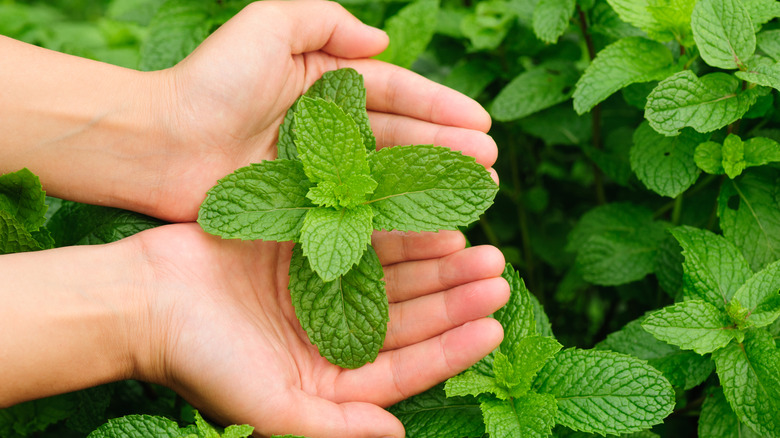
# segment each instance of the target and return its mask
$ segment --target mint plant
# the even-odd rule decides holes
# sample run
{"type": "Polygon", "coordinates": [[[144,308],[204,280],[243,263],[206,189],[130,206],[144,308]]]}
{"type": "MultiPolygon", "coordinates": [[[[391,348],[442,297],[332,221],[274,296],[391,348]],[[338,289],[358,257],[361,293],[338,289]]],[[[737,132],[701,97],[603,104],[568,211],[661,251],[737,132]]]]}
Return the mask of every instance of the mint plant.
{"type": "Polygon", "coordinates": [[[249,165],[222,179],[208,193],[200,209],[198,221],[207,232],[228,238],[297,242],[290,264],[290,289],[297,316],[312,342],[330,362],[348,368],[355,368],[374,360],[384,342],[388,318],[388,303],[384,288],[382,266],[370,244],[372,230],[435,231],[465,226],[476,220],[492,203],[498,188],[484,167],[471,158],[445,148],[428,145],[391,147],[376,151],[365,108],[365,92],[360,74],[350,68],[326,73],[291,109],[280,128],[279,153],[280,159],[249,165]]]}

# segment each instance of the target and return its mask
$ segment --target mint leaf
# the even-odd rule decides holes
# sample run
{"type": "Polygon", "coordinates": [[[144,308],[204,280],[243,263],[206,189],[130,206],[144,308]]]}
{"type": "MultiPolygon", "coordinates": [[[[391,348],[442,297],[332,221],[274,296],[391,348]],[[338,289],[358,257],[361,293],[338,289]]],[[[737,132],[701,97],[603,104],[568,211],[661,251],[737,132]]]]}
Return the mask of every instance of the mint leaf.
{"type": "Polygon", "coordinates": [[[730,133],[724,140],[723,145],[711,141],[700,144],[696,149],[694,158],[698,166],[706,172],[713,174],[721,174],[725,173],[732,179],[736,178],[746,168],[760,166],[773,162],[780,162],[780,144],[768,138],[756,137],[743,142],[739,137],[730,133]]]}
{"type": "Polygon", "coordinates": [[[481,394],[488,393],[496,394],[501,391],[497,384],[496,378],[485,375],[475,371],[467,371],[463,373],[449,378],[445,383],[444,389],[447,397],[454,397],[471,395],[472,396],[477,396],[481,394]]]}
{"type": "Polygon", "coordinates": [[[644,183],[647,188],[663,196],[675,198],[689,188],[697,179],[700,172],[694,160],[694,153],[698,145],[707,139],[707,136],[688,129],[683,130],[680,135],[673,137],[666,137],[653,130],[647,122],[643,122],[636,130],[633,137],[634,143],[630,154],[631,166],[638,179],[644,183]]]}
{"type": "Polygon", "coordinates": [[[725,69],[734,69],[742,67],[755,51],[756,39],[750,16],[740,0],[698,0],[694,8],[691,17],[691,24],[694,38],[702,58],[708,65],[725,69]]]}
{"type": "Polygon", "coordinates": [[[539,39],[547,43],[556,43],[558,39],[568,27],[570,19],[574,13],[576,2],[575,0],[539,0],[534,9],[532,19],[532,23],[534,32],[539,39]]]}
{"type": "Polygon", "coordinates": [[[558,405],[557,423],[579,431],[603,434],[618,434],[639,431],[660,423],[674,408],[674,391],[662,374],[644,361],[629,356],[607,351],[568,349],[558,353],[537,375],[534,385],[538,392],[555,395],[558,405]]]}
{"type": "Polygon", "coordinates": [[[780,28],[775,30],[770,30],[761,32],[756,35],[758,48],[776,61],[780,60],[780,28]]]}
{"type": "Polygon", "coordinates": [[[284,241],[295,240],[299,234],[306,214],[314,205],[305,197],[312,185],[304,173],[303,166],[300,162],[288,160],[265,161],[242,168],[220,180],[218,184],[208,191],[206,198],[200,208],[198,222],[206,232],[227,238],[258,239],[273,241],[284,241]]]}
{"type": "Polygon", "coordinates": [[[507,303],[494,313],[494,318],[500,322],[504,330],[504,337],[499,350],[509,356],[513,364],[521,358],[514,356],[514,348],[525,338],[537,334],[536,323],[534,308],[531,304],[531,295],[519,275],[510,264],[506,264],[502,276],[508,283],[510,287],[510,297],[507,303]]]}
{"type": "Polygon", "coordinates": [[[563,346],[554,339],[537,336],[531,336],[520,339],[518,343],[512,347],[511,354],[504,355],[501,351],[495,355],[493,367],[497,385],[505,390],[505,397],[498,393],[499,398],[520,397],[524,395],[530,390],[532,381],[538,372],[554,354],[558,352],[563,346]]]}
{"type": "Polygon", "coordinates": [[[780,17],[780,3],[774,0],[744,0],[743,4],[749,15],[756,31],[764,24],[777,17],[780,17]]]}
{"type": "Polygon", "coordinates": [[[643,329],[641,324],[644,318],[640,318],[625,325],[622,329],[607,336],[605,340],[598,344],[595,348],[610,350],[620,353],[627,354],[647,361],[653,367],[661,371],[673,386],[684,390],[688,390],[704,382],[714,369],[714,364],[709,357],[703,356],[690,351],[683,351],[678,347],[659,340],[643,329]]]}
{"type": "Polygon", "coordinates": [[[140,62],[139,69],[145,71],[160,70],[172,67],[192,52],[209,34],[212,24],[210,20],[214,3],[208,0],[167,0],[157,10],[149,25],[149,33],[140,48],[140,62]]]}
{"type": "Polygon", "coordinates": [[[456,397],[446,396],[441,383],[427,391],[393,405],[388,410],[403,423],[408,438],[435,438],[450,437],[479,438],[483,436],[485,432],[479,403],[471,397],[456,397]]]}
{"type": "Polygon", "coordinates": [[[354,208],[337,210],[332,208],[320,207],[309,210],[305,217],[300,237],[303,253],[307,257],[311,267],[325,282],[330,282],[347,273],[353,266],[359,262],[371,240],[372,228],[372,211],[370,207],[363,205],[354,208]]]}
{"type": "Polygon", "coordinates": [[[44,225],[47,208],[45,201],[45,193],[37,176],[25,168],[16,172],[8,173],[0,176],[0,210],[8,212],[24,229],[30,232],[36,231],[44,225]]]}
{"type": "Polygon", "coordinates": [[[362,203],[367,193],[371,193],[377,184],[369,175],[358,175],[345,176],[339,184],[331,181],[322,181],[316,186],[311,188],[307,194],[306,197],[316,204],[323,207],[348,208],[354,207],[362,203]]]}
{"type": "Polygon", "coordinates": [[[27,436],[44,431],[50,426],[67,418],[78,410],[73,394],[64,394],[56,396],[25,402],[0,410],[0,436],[6,437],[27,436]]]}
{"type": "Polygon", "coordinates": [[[692,350],[700,354],[707,354],[722,348],[738,335],[738,331],[727,315],[720,309],[702,300],[691,300],[669,306],[648,315],[642,323],[642,327],[658,339],[687,350],[692,350]]]}
{"type": "MultiPolygon", "coordinates": [[[[463,16],[459,24],[460,37],[467,37],[470,51],[489,51],[498,48],[507,35],[516,17],[517,12],[510,3],[499,1],[485,1],[476,3],[474,11],[463,16]]],[[[526,10],[527,15],[532,15],[533,10],[526,10]]],[[[528,37],[531,38],[530,31],[528,37]]]]}
{"type": "Polygon", "coordinates": [[[742,90],[738,79],[724,73],[712,73],[699,78],[689,70],[684,70],[661,81],[648,97],[645,113],[645,117],[656,131],[667,136],[677,135],[682,127],[689,126],[700,132],[710,132],[725,126],[741,118],[759,97],[768,91],[759,87],[742,90]]]}
{"type": "Polygon", "coordinates": [[[174,421],[163,417],[146,415],[130,415],[122,417],[108,420],[108,422],[89,434],[88,438],[146,438],[150,437],[161,438],[178,438],[181,436],[179,427],[174,421]]]}
{"type": "Polygon", "coordinates": [[[753,274],[745,259],[733,245],[724,238],[706,230],[685,226],[675,228],[671,231],[682,247],[685,260],[683,267],[683,292],[686,298],[703,300],[723,311],[726,305],[737,291],[753,274]]]}
{"type": "Polygon", "coordinates": [[[73,430],[85,435],[96,429],[105,422],[106,416],[106,411],[110,404],[114,391],[112,385],[101,385],[72,393],[71,404],[76,407],[75,411],[68,417],[66,422],[68,429],[73,430]]]}
{"type": "Polygon", "coordinates": [[[734,295],[733,300],[736,300],[739,304],[747,309],[747,322],[754,327],[762,327],[770,324],[780,317],[780,260],[770,264],[747,280],[734,295]]]}
{"type": "Polygon", "coordinates": [[[698,434],[699,438],[760,438],[762,437],[740,422],[738,418],[729,405],[720,387],[708,388],[702,407],[698,425],[698,434]]]}
{"type": "Polygon", "coordinates": [[[409,69],[412,64],[427,47],[435,32],[439,9],[439,0],[416,0],[403,8],[386,21],[384,29],[390,37],[390,43],[387,49],[375,58],[409,69]]]}
{"type": "Polygon", "coordinates": [[[725,237],[736,245],[748,261],[754,270],[760,270],[766,265],[780,258],[780,188],[778,184],[780,173],[777,169],[763,167],[747,172],[738,179],[726,181],[722,186],[718,201],[718,214],[721,228],[725,237]]]}
{"type": "MultiPolygon", "coordinates": [[[[650,1],[646,0],[607,0],[612,9],[617,13],[621,20],[643,30],[648,34],[661,32],[662,28],[660,24],[653,16],[649,9],[650,1]]],[[[662,38],[662,42],[666,40],[662,38]]]]}
{"type": "Polygon", "coordinates": [[[550,435],[556,419],[556,401],[554,397],[548,394],[541,394],[529,393],[522,397],[509,400],[485,400],[481,404],[486,430],[492,438],[539,437],[546,437],[550,435]]]}
{"type": "Polygon", "coordinates": [[[356,368],[375,360],[384,341],[387,328],[388,314],[388,302],[384,287],[382,266],[370,245],[358,265],[344,275],[326,283],[312,270],[299,245],[295,245],[290,265],[290,292],[297,316],[312,343],[318,347],[320,354],[334,364],[347,368],[356,368]]]}
{"type": "Polygon", "coordinates": [[[496,72],[485,68],[484,63],[476,60],[472,60],[457,64],[443,80],[442,85],[452,88],[475,100],[496,77],[496,72]]]}
{"type": "Polygon", "coordinates": [[[373,178],[377,181],[378,185],[373,194],[368,197],[368,203],[374,211],[374,229],[413,231],[436,231],[442,229],[453,229],[473,222],[491,205],[498,188],[482,165],[478,164],[473,158],[443,147],[425,146],[399,146],[382,149],[370,155],[369,160],[373,178]]]}
{"type": "Polygon", "coordinates": [[[560,63],[538,66],[528,70],[516,77],[498,93],[490,108],[490,113],[498,121],[510,121],[522,118],[567,100],[571,95],[571,87],[575,81],[575,77],[572,73],[572,66],[560,63]]]}
{"type": "Polygon", "coordinates": [[[49,246],[44,245],[40,242],[28,231],[9,213],[0,209],[0,254],[7,254],[19,252],[34,251],[45,249],[49,246]]]}
{"type": "Polygon", "coordinates": [[[669,49],[660,43],[640,37],[629,37],[614,42],[599,52],[576,84],[573,96],[574,107],[578,114],[583,114],[615,92],[631,84],[639,82],[646,82],[664,79],[672,73],[674,68],[674,60],[669,49]]]}
{"type": "Polygon", "coordinates": [[[776,63],[766,60],[769,62],[756,63],[755,58],[755,57],[746,71],[741,71],[735,72],[735,76],[745,81],[760,85],[774,88],[780,90],[780,63],[776,63]]]}
{"type": "Polygon", "coordinates": [[[63,200],[61,206],[46,224],[57,247],[77,245],[90,245],[107,243],[117,241],[147,229],[163,225],[163,221],[130,211],[100,206],[84,204],[63,200]]]}
{"type": "Polygon", "coordinates": [[[688,47],[693,45],[691,23],[691,16],[696,0],[650,0],[647,8],[650,13],[657,24],[658,29],[648,29],[648,35],[655,40],[663,42],[673,39],[683,46],[688,47]]]}
{"type": "Polygon", "coordinates": [[[730,405],[741,421],[762,436],[777,436],[780,432],[780,418],[777,414],[780,410],[780,354],[771,335],[763,330],[751,330],[746,333],[744,344],[734,343],[712,354],[724,393],[730,405]]]}
{"type": "Polygon", "coordinates": [[[254,428],[248,425],[233,425],[229,426],[221,433],[213,426],[205,420],[203,418],[197,410],[195,412],[195,421],[197,426],[199,438],[246,438],[250,436],[254,430],[254,428]]]}
{"type": "Polygon", "coordinates": [[[295,123],[295,114],[301,97],[298,98],[288,110],[279,128],[277,143],[277,159],[294,160],[298,160],[298,155],[297,148],[295,144],[295,131],[294,127],[295,123]]]}

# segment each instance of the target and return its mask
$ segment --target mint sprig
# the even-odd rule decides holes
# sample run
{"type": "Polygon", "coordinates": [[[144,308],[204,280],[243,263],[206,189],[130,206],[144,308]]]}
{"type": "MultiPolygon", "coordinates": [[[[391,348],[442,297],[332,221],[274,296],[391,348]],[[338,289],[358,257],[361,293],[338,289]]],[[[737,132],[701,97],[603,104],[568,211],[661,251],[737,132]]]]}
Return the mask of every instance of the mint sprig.
{"type": "Polygon", "coordinates": [[[296,313],[310,339],[331,363],[353,369],[374,360],[384,342],[388,317],[388,307],[381,264],[370,245],[373,230],[428,231],[453,230],[473,222],[492,204],[498,189],[486,169],[472,158],[446,148],[429,145],[392,147],[374,151],[375,140],[370,133],[361,76],[350,68],[327,73],[290,109],[280,130],[279,151],[280,159],[253,164],[228,175],[209,191],[201,207],[198,221],[207,232],[227,238],[297,242],[290,268],[290,288],[296,313]]]}

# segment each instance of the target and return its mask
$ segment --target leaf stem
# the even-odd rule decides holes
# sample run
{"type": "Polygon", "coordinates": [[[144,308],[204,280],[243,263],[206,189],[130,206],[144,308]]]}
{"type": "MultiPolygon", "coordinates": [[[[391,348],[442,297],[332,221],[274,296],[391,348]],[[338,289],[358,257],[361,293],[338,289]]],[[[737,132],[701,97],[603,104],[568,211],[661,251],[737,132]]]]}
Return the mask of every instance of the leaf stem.
{"type": "Polygon", "coordinates": [[[671,220],[672,224],[676,226],[680,224],[680,221],[684,196],[682,192],[675,198],[674,202],[674,206],[672,211],[671,220]]]}

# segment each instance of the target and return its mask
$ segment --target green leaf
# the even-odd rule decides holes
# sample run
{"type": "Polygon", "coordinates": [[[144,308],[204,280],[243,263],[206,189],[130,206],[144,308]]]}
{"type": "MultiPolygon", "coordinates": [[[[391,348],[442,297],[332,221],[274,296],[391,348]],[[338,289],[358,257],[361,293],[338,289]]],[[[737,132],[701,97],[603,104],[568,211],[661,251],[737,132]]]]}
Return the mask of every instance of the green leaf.
{"type": "Polygon", "coordinates": [[[254,428],[248,425],[233,425],[229,426],[221,433],[213,426],[205,420],[203,418],[197,410],[195,412],[195,420],[197,427],[199,438],[246,438],[250,436],[254,430],[254,428]]]}
{"type": "Polygon", "coordinates": [[[179,427],[174,421],[163,417],[146,415],[130,415],[122,417],[108,420],[108,422],[89,434],[88,438],[146,438],[150,437],[161,438],[178,438],[181,436],[179,427]]]}
{"type": "Polygon", "coordinates": [[[738,418],[729,405],[720,387],[709,388],[706,394],[702,407],[698,425],[698,434],[699,438],[760,438],[762,437],[740,422],[738,418]]]}
{"type": "Polygon", "coordinates": [[[755,51],[756,39],[751,19],[741,0],[698,0],[691,16],[691,24],[694,38],[702,58],[708,65],[724,69],[734,69],[742,67],[755,51]]]}
{"type": "Polygon", "coordinates": [[[780,258],[780,184],[780,171],[771,168],[763,167],[747,172],[738,179],[726,181],[722,186],[718,201],[718,214],[721,228],[725,237],[737,246],[755,271],[780,258]]]}
{"type": "Polygon", "coordinates": [[[673,386],[684,390],[688,390],[704,382],[714,369],[714,364],[709,357],[703,356],[690,351],[683,351],[678,347],[659,340],[643,329],[641,324],[644,318],[640,318],[625,325],[622,329],[607,336],[605,340],[597,345],[596,348],[610,350],[620,353],[627,354],[647,361],[652,366],[662,372],[673,386]]]}
{"type": "Polygon", "coordinates": [[[750,66],[744,71],[735,72],[735,76],[745,81],[763,86],[771,87],[780,90],[780,63],[768,62],[756,63],[755,61],[751,61],[750,66]]]}
{"type": "Polygon", "coordinates": [[[247,425],[230,425],[223,430],[222,438],[246,438],[251,437],[254,430],[254,427],[247,425]]]}
{"type": "Polygon", "coordinates": [[[770,324],[780,317],[780,260],[770,264],[747,280],[734,295],[733,300],[737,301],[748,310],[747,322],[754,327],[762,327],[770,324]]]}
{"type": "Polygon", "coordinates": [[[576,2],[575,0],[539,0],[536,4],[533,14],[532,19],[533,28],[534,32],[539,39],[547,43],[556,43],[558,39],[568,27],[571,18],[574,13],[576,2]]]}
{"type": "Polygon", "coordinates": [[[496,378],[479,373],[475,371],[467,371],[463,373],[449,378],[445,383],[444,389],[447,397],[477,396],[481,394],[490,393],[495,394],[499,393],[501,388],[497,386],[496,378]]]}
{"type": "Polygon", "coordinates": [[[536,323],[534,308],[531,304],[531,295],[522,279],[510,264],[506,264],[502,277],[508,282],[510,289],[510,298],[505,305],[494,313],[494,318],[500,322],[504,331],[504,337],[499,350],[509,356],[514,363],[518,358],[513,356],[514,346],[519,344],[523,338],[537,334],[536,323]]]}
{"type": "Polygon", "coordinates": [[[777,17],[780,17],[780,4],[775,0],[743,0],[743,4],[749,15],[756,31],[764,24],[777,17]]]}
{"type": "Polygon", "coordinates": [[[733,134],[729,134],[724,141],[722,146],[715,142],[705,142],[698,146],[694,157],[699,167],[709,173],[714,174],[720,174],[727,173],[732,180],[746,168],[760,166],[770,163],[780,161],[780,144],[770,139],[762,137],[755,137],[743,142],[739,137],[733,134]]]}
{"type": "Polygon", "coordinates": [[[0,209],[0,254],[9,254],[19,252],[35,251],[48,248],[40,242],[28,231],[9,213],[0,209]]]}
{"type": "Polygon", "coordinates": [[[684,129],[679,136],[671,137],[666,137],[653,130],[647,122],[643,122],[636,130],[633,137],[633,145],[630,156],[632,169],[647,188],[663,196],[675,198],[689,188],[697,179],[700,173],[694,158],[694,153],[698,145],[707,139],[707,135],[701,134],[689,129],[684,129]]]}
{"type": "Polygon", "coordinates": [[[491,115],[498,121],[510,121],[522,118],[567,100],[571,95],[571,87],[574,83],[576,78],[573,74],[573,68],[569,65],[562,63],[555,63],[532,68],[520,74],[498,93],[490,108],[491,115]]]}
{"type": "Polygon", "coordinates": [[[452,88],[475,100],[496,77],[496,72],[490,69],[486,69],[483,60],[470,60],[457,64],[443,80],[442,85],[452,88]]]}
{"type": "Polygon", "coordinates": [[[701,299],[724,311],[726,305],[737,291],[753,274],[745,259],[733,245],[724,238],[706,230],[685,226],[675,228],[671,231],[682,247],[685,260],[683,267],[683,294],[690,299],[701,299]]]}
{"type": "Polygon", "coordinates": [[[312,185],[305,174],[301,162],[288,160],[262,161],[239,169],[219,181],[217,185],[208,191],[206,198],[200,208],[198,222],[207,232],[227,238],[258,239],[273,241],[287,241],[297,239],[307,212],[312,209],[314,205],[305,197],[312,185]]]}
{"type": "Polygon", "coordinates": [[[408,438],[448,438],[452,437],[479,438],[484,435],[485,431],[479,403],[471,397],[454,397],[446,396],[442,385],[440,384],[427,391],[400,402],[390,407],[389,411],[399,419],[403,424],[408,438]]]}
{"type": "Polygon", "coordinates": [[[657,24],[656,29],[647,29],[648,35],[653,39],[663,42],[673,39],[682,45],[688,47],[693,45],[691,22],[691,16],[696,0],[650,0],[648,6],[648,10],[657,24]]]}
{"type": "MultiPolygon", "coordinates": [[[[511,3],[500,0],[478,1],[473,12],[462,17],[459,24],[460,35],[469,39],[468,51],[490,51],[499,47],[506,37],[518,13],[511,3]]],[[[532,9],[526,11],[530,17],[533,13],[532,9]]],[[[528,38],[531,38],[530,31],[528,31],[528,38]]]]}
{"type": "Polygon", "coordinates": [[[341,183],[337,183],[330,181],[320,181],[317,186],[311,188],[307,194],[306,197],[316,204],[323,207],[346,208],[350,208],[355,207],[364,202],[365,195],[372,192],[376,188],[377,184],[370,176],[360,174],[343,177],[341,183]]]}
{"type": "Polygon", "coordinates": [[[303,252],[315,272],[326,282],[332,281],[348,272],[353,266],[359,262],[371,240],[372,228],[372,211],[370,207],[363,205],[348,209],[336,209],[321,207],[310,210],[307,214],[301,232],[300,241],[302,245],[303,252]]]}
{"type": "Polygon", "coordinates": [[[204,419],[196,409],[195,414],[195,421],[198,430],[198,434],[200,438],[219,438],[220,436],[216,429],[204,419]]]}
{"type": "Polygon", "coordinates": [[[661,26],[649,10],[650,0],[607,0],[612,9],[617,13],[621,20],[643,30],[647,33],[652,33],[661,31],[661,26]]]}
{"type": "Polygon", "coordinates": [[[627,283],[641,279],[654,270],[656,252],[660,243],[664,240],[666,225],[653,221],[652,212],[644,208],[625,203],[615,203],[595,208],[584,215],[573,229],[569,237],[568,250],[577,252],[576,261],[577,268],[587,282],[603,285],[615,285],[627,283]]]}
{"type": "Polygon", "coordinates": [[[390,37],[390,43],[387,49],[375,58],[409,69],[412,64],[424,51],[433,37],[439,12],[439,0],[416,0],[403,8],[397,13],[387,20],[384,29],[390,37]]]}
{"type": "Polygon", "coordinates": [[[72,399],[71,404],[77,408],[68,418],[66,423],[68,428],[85,435],[96,429],[106,421],[106,411],[111,402],[114,391],[112,385],[101,385],[72,393],[72,399]]]}
{"type": "Polygon", "coordinates": [[[639,431],[660,423],[674,408],[674,391],[662,374],[644,361],[629,356],[607,351],[568,349],[558,353],[538,374],[534,385],[538,392],[555,395],[558,405],[557,423],[579,431],[602,434],[619,434],[639,431]]]}
{"type": "Polygon", "coordinates": [[[377,181],[378,185],[368,202],[374,212],[374,229],[412,231],[437,231],[441,229],[453,229],[474,222],[492,203],[498,188],[484,167],[476,162],[474,158],[446,148],[425,145],[421,146],[399,146],[382,149],[370,155],[369,160],[373,178],[377,181]]]}
{"type": "Polygon", "coordinates": [[[776,61],[780,61],[780,29],[763,31],[756,35],[758,48],[776,61]]]}
{"type": "Polygon", "coordinates": [[[741,118],[756,101],[758,97],[766,93],[766,89],[759,87],[741,90],[740,81],[733,77],[724,73],[712,73],[699,78],[689,70],[683,70],[661,81],[648,97],[645,113],[645,117],[656,131],[667,136],[677,135],[682,127],[689,126],[700,132],[710,132],[725,126],[741,118]]]}
{"type": "Polygon", "coordinates": [[[345,368],[356,368],[375,360],[384,342],[388,318],[388,303],[384,285],[382,267],[373,249],[369,246],[356,268],[330,282],[325,282],[312,270],[299,245],[293,248],[293,254],[290,266],[290,292],[297,316],[312,343],[318,347],[320,354],[332,363],[345,368]]]}
{"type": "Polygon", "coordinates": [[[654,81],[663,79],[673,73],[675,66],[671,52],[663,44],[640,37],[629,37],[614,42],[599,52],[576,84],[573,96],[574,107],[578,114],[583,114],[617,91],[633,83],[654,81]]]}
{"type": "Polygon", "coordinates": [[[47,209],[45,201],[45,193],[37,176],[25,168],[15,172],[3,174],[0,178],[0,210],[7,212],[27,231],[32,232],[37,230],[43,226],[47,209]]]}
{"type": "Polygon", "coordinates": [[[563,346],[554,339],[538,336],[524,337],[514,346],[509,354],[505,355],[501,352],[496,353],[493,366],[496,379],[496,384],[501,388],[505,389],[504,394],[498,393],[499,398],[519,397],[523,396],[530,390],[533,379],[539,371],[555,353],[559,351],[563,346]],[[506,364],[501,363],[506,359],[506,364]]]}
{"type": "Polygon", "coordinates": [[[57,247],[77,245],[90,245],[114,242],[142,231],[163,225],[163,221],[134,212],[107,207],[84,204],[68,201],[63,201],[61,206],[48,222],[48,228],[55,242],[57,247]]]}
{"type": "Polygon", "coordinates": [[[0,436],[6,437],[29,436],[46,430],[50,426],[67,418],[75,412],[78,407],[72,393],[25,402],[0,410],[0,436]]]}
{"type": "Polygon", "coordinates": [[[776,436],[780,434],[780,366],[780,354],[771,335],[766,330],[748,330],[743,344],[734,342],[713,354],[717,372],[725,395],[731,407],[741,421],[762,436],[776,436]]]}
{"type": "Polygon", "coordinates": [[[211,29],[210,17],[214,3],[208,0],[166,0],[157,10],[149,25],[149,33],[140,50],[140,63],[139,68],[144,71],[160,70],[172,67],[192,52],[208,35],[211,29]]]}
{"type": "Polygon", "coordinates": [[[510,400],[486,400],[481,403],[481,407],[487,431],[491,438],[546,437],[550,435],[556,419],[556,401],[554,397],[548,394],[541,394],[529,393],[524,396],[510,400]]]}
{"type": "Polygon", "coordinates": [[[692,350],[700,354],[707,354],[722,348],[738,335],[738,331],[727,315],[720,309],[702,300],[692,300],[675,304],[651,313],[642,323],[642,327],[658,339],[687,350],[692,350]]]}

